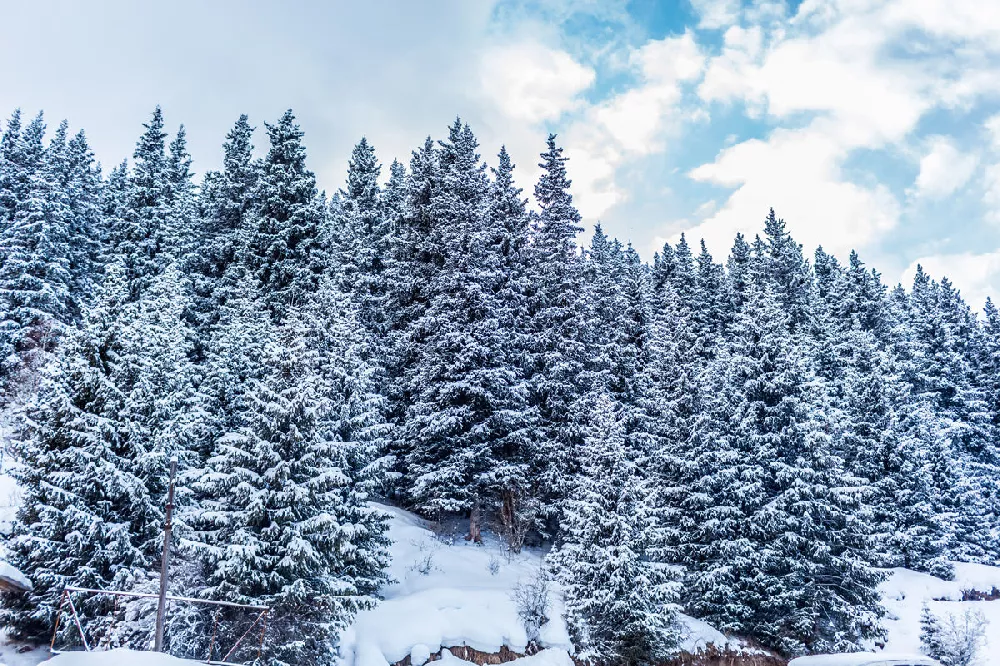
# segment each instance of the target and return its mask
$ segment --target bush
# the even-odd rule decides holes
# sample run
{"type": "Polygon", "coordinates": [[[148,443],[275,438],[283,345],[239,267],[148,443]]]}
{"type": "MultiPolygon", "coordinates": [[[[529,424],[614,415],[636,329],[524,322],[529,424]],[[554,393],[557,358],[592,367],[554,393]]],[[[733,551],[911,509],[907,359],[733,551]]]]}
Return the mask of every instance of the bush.
{"type": "Polygon", "coordinates": [[[977,657],[984,640],[987,621],[979,610],[966,609],[961,615],[949,614],[943,618],[934,615],[926,605],[922,608],[920,641],[926,654],[938,660],[945,666],[971,666],[976,663],[977,657]]]}
{"type": "Polygon", "coordinates": [[[517,609],[518,615],[524,626],[529,641],[537,640],[541,626],[548,622],[549,602],[548,578],[544,570],[541,566],[535,576],[526,583],[518,582],[515,586],[511,595],[517,609]]]}

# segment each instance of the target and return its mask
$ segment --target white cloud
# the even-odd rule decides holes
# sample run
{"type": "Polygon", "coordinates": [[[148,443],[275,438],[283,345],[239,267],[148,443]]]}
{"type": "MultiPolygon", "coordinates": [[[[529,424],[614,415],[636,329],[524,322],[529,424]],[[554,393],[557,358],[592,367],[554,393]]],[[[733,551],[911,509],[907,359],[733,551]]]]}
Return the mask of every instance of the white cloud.
{"type": "Polygon", "coordinates": [[[1000,163],[995,163],[987,166],[984,171],[983,178],[984,193],[983,196],[983,202],[986,209],[986,219],[995,224],[1000,222],[1000,163]]]}
{"type": "Polygon", "coordinates": [[[564,113],[581,105],[579,95],[594,83],[596,76],[594,70],[578,63],[566,52],[549,48],[537,42],[521,42],[488,49],[483,55],[479,73],[480,84],[484,96],[493,102],[511,119],[531,123],[556,120],[564,113]]]}
{"type": "MultiPolygon", "coordinates": [[[[709,61],[697,94],[707,103],[744,104],[750,117],[763,117],[780,126],[766,137],[743,142],[722,150],[712,162],[693,169],[689,175],[696,180],[734,189],[722,205],[688,232],[693,236],[703,235],[718,249],[727,249],[737,231],[756,232],[769,205],[785,218],[794,236],[808,248],[820,243],[835,252],[871,244],[897,226],[901,213],[899,202],[886,186],[854,183],[842,167],[860,149],[873,150],[906,146],[921,119],[933,108],[969,107],[987,91],[988,80],[995,80],[997,64],[984,55],[997,44],[977,50],[963,48],[963,38],[987,40],[1000,26],[995,10],[984,12],[982,25],[975,18],[979,4],[970,0],[949,1],[941,0],[805,0],[794,17],[766,25],[735,25],[726,30],[721,51],[709,61]]],[[[948,139],[940,138],[923,158],[916,190],[925,197],[944,197],[958,190],[974,175],[977,157],[961,154],[948,139]]],[[[1000,176],[994,192],[1000,206],[1000,176]]],[[[1000,143],[1000,119],[996,123],[1000,143]]]]}
{"type": "Polygon", "coordinates": [[[992,149],[996,151],[1000,151],[1000,113],[997,113],[986,120],[984,127],[990,140],[992,149]]]}
{"type": "Polygon", "coordinates": [[[581,119],[570,126],[565,135],[567,155],[572,159],[571,170],[578,207],[586,219],[596,219],[610,208],[625,199],[627,193],[615,181],[616,172],[627,160],[663,151],[665,135],[682,122],[681,104],[684,86],[697,79],[703,70],[705,59],[691,32],[680,36],[651,41],[631,53],[629,61],[636,68],[639,79],[638,85],[588,109],[581,119]]]}
{"type": "Polygon", "coordinates": [[[915,194],[920,197],[935,199],[947,197],[955,192],[969,181],[978,163],[977,155],[963,154],[948,137],[940,136],[930,137],[930,148],[920,161],[919,171],[915,184],[915,194]]]}
{"type": "Polygon", "coordinates": [[[724,27],[734,24],[738,19],[742,0],[691,0],[692,7],[699,16],[698,28],[715,29],[724,27]]]}
{"type": "Polygon", "coordinates": [[[975,310],[980,310],[988,296],[996,302],[1000,293],[1000,250],[984,253],[964,253],[935,255],[922,257],[913,262],[904,272],[901,279],[904,285],[910,286],[918,264],[935,279],[948,278],[959,288],[967,303],[975,310]]]}
{"type": "Polygon", "coordinates": [[[729,249],[737,231],[752,236],[760,231],[764,215],[773,206],[808,253],[820,244],[829,250],[840,254],[870,242],[896,225],[900,214],[898,203],[888,190],[882,186],[866,187],[842,180],[839,165],[845,157],[845,149],[819,127],[808,130],[777,130],[766,140],[749,140],[726,149],[713,162],[694,169],[689,175],[695,180],[736,188],[724,204],[687,232],[691,239],[704,238],[714,253],[721,254],[729,249]]]}
{"type": "Polygon", "coordinates": [[[754,69],[763,47],[763,33],[760,27],[754,26],[750,27],[732,26],[724,33],[722,53],[709,60],[704,78],[698,89],[699,96],[706,101],[720,101],[727,102],[740,97],[752,103],[760,98],[760,93],[747,74],[754,69]]]}

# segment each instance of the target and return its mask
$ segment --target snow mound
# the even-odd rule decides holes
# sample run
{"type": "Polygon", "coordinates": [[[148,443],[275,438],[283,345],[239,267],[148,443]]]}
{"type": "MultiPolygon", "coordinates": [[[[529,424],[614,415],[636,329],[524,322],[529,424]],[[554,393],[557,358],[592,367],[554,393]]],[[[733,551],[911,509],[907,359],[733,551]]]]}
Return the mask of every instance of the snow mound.
{"type": "Polygon", "coordinates": [[[44,663],[54,666],[191,666],[195,664],[202,664],[203,662],[181,659],[162,653],[138,651],[123,649],[114,649],[109,651],[89,652],[69,652],[58,654],[49,661],[44,663]]]}
{"type": "MultiPolygon", "coordinates": [[[[374,609],[360,613],[341,639],[341,659],[349,666],[385,666],[410,656],[413,663],[418,664],[442,648],[466,646],[482,652],[496,652],[505,646],[515,652],[524,652],[529,640],[511,594],[519,582],[527,583],[536,576],[541,566],[542,553],[526,551],[510,559],[506,558],[499,544],[486,537],[482,546],[459,539],[448,541],[437,537],[422,519],[395,507],[376,505],[390,516],[390,536],[393,542],[389,574],[396,581],[382,589],[384,600],[374,609]]],[[[561,599],[550,593],[550,621],[542,627],[539,641],[542,646],[564,651],[572,649],[561,611],[561,599]]]]}
{"type": "Polygon", "coordinates": [[[724,634],[704,621],[684,614],[678,614],[678,619],[681,625],[681,642],[677,649],[693,654],[706,650],[710,644],[721,650],[730,649],[735,652],[743,654],[766,654],[763,650],[747,646],[744,640],[734,637],[729,637],[724,634]]]}
{"type": "MultiPolygon", "coordinates": [[[[390,575],[396,582],[382,589],[384,600],[376,608],[360,613],[341,638],[341,660],[345,666],[386,666],[409,657],[412,666],[421,666],[440,649],[443,660],[463,661],[444,649],[465,646],[481,652],[495,653],[504,648],[523,654],[529,641],[512,595],[517,584],[532,581],[542,566],[543,553],[529,549],[508,560],[498,543],[486,534],[484,545],[472,544],[461,539],[446,540],[436,536],[425,521],[410,513],[392,506],[375,505],[390,516],[391,556],[390,575]]],[[[554,589],[549,592],[549,621],[541,629],[537,643],[544,649],[537,654],[514,660],[520,666],[570,666],[573,648],[563,618],[562,596],[554,589]]],[[[701,620],[680,614],[683,638],[680,649],[694,653],[712,643],[719,647],[750,652],[739,639],[731,639],[701,620]]]]}
{"type": "Polygon", "coordinates": [[[1000,568],[977,564],[955,563],[955,581],[945,581],[930,575],[905,569],[892,569],[889,579],[880,585],[883,603],[888,612],[884,623],[888,632],[885,651],[921,654],[920,635],[920,618],[922,606],[926,603],[932,613],[938,616],[952,614],[961,615],[966,609],[979,610],[989,623],[986,628],[986,642],[982,648],[979,666],[1000,666],[1000,601],[961,601],[963,590],[989,591],[995,586],[1000,588],[1000,568]]]}
{"type": "Polygon", "coordinates": [[[917,666],[938,664],[927,657],[912,653],[907,654],[880,652],[876,653],[868,652],[834,655],[818,655],[802,657],[792,660],[788,666],[864,666],[870,664],[876,665],[889,661],[896,660],[917,666]]]}
{"type": "Polygon", "coordinates": [[[0,558],[0,580],[19,588],[30,590],[34,587],[29,579],[20,571],[0,558]]]}

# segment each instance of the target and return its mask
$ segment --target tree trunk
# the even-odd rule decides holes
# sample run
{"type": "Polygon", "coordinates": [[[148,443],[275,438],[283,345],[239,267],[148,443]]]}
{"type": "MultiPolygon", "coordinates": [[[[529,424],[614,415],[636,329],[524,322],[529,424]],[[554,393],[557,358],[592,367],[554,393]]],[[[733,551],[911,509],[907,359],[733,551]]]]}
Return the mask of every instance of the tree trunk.
{"type": "Polygon", "coordinates": [[[470,515],[469,533],[465,538],[465,540],[480,543],[482,542],[481,531],[481,509],[479,500],[477,499],[474,503],[470,515]]]}

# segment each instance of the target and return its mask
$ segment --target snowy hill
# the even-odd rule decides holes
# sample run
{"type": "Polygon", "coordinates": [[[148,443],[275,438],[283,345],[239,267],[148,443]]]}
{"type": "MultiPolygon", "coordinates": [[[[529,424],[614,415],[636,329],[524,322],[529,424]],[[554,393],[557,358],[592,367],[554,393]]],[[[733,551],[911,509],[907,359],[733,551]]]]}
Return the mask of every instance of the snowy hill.
{"type": "MultiPolygon", "coordinates": [[[[542,552],[527,550],[508,560],[496,541],[485,535],[482,546],[459,539],[444,539],[437,537],[423,520],[398,508],[382,505],[391,517],[392,559],[390,575],[396,581],[383,590],[385,600],[374,609],[360,614],[342,638],[341,657],[345,666],[387,666],[409,657],[413,666],[418,666],[443,648],[466,646],[480,652],[496,653],[505,648],[522,655],[528,646],[528,638],[512,596],[517,585],[530,582],[540,569],[542,552]]],[[[546,650],[535,656],[516,660],[526,666],[568,664],[572,647],[562,615],[560,594],[553,590],[549,594],[549,621],[541,627],[537,643],[546,650]]],[[[683,615],[686,636],[682,648],[693,653],[711,643],[719,647],[730,645],[735,649],[741,646],[707,624],[683,615]]],[[[441,652],[445,659],[453,658],[451,653],[441,652]]]]}
{"type": "Polygon", "coordinates": [[[903,569],[894,569],[890,578],[881,585],[880,589],[888,614],[885,625],[888,630],[887,651],[900,652],[920,652],[920,615],[923,604],[927,603],[931,612],[938,616],[963,613],[967,608],[980,611],[989,623],[986,628],[986,642],[981,652],[981,666],[1000,666],[1000,600],[988,601],[963,601],[963,591],[972,590],[987,592],[995,587],[1000,589],[1000,568],[974,564],[955,563],[955,581],[944,581],[931,575],[903,569]]]}
{"type": "MultiPolygon", "coordinates": [[[[523,655],[529,642],[512,595],[517,584],[531,581],[539,570],[543,553],[530,549],[508,560],[495,539],[486,534],[484,545],[438,536],[421,518],[395,507],[378,505],[390,515],[390,533],[393,541],[390,574],[395,581],[383,590],[384,601],[375,608],[359,615],[341,638],[341,661],[344,666],[386,666],[408,658],[412,666],[424,664],[433,653],[452,666],[462,666],[463,646],[484,653],[496,653],[506,649],[523,655]]],[[[903,569],[896,569],[880,589],[889,614],[885,622],[889,633],[886,652],[919,652],[919,615],[925,601],[937,615],[973,608],[981,610],[989,622],[982,666],[1000,666],[1000,601],[961,601],[963,590],[987,591],[1000,584],[1000,567],[956,563],[954,582],[903,569]]],[[[551,590],[549,620],[541,629],[538,642],[543,649],[540,653],[516,660],[516,666],[571,666],[569,636],[561,615],[559,592],[551,590]]],[[[123,664],[150,666],[197,663],[120,650],[108,653],[62,655],[50,661],[55,666],[116,666],[123,664]]],[[[688,634],[682,648],[693,653],[711,644],[739,649],[741,645],[700,620],[681,616],[688,634]]],[[[9,646],[0,646],[0,663],[9,666],[34,666],[50,656],[44,647],[19,655],[9,646]]]]}

